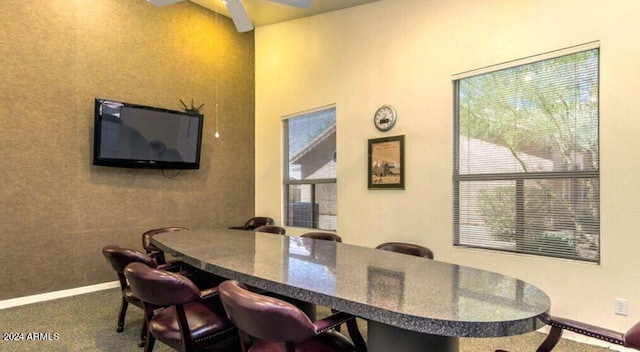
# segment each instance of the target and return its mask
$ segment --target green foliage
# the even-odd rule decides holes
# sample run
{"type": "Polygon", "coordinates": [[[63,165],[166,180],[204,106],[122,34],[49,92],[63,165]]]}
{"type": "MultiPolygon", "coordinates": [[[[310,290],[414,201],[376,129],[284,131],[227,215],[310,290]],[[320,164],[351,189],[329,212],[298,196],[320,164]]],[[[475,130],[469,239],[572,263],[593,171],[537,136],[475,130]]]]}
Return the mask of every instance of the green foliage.
{"type": "Polygon", "coordinates": [[[576,179],[570,172],[599,170],[598,131],[599,50],[595,49],[474,76],[458,81],[459,140],[478,140],[485,143],[469,144],[461,160],[460,165],[471,165],[464,175],[479,177],[486,173],[500,173],[495,164],[469,161],[484,158],[483,152],[495,153],[492,160],[499,160],[501,170],[513,170],[505,182],[514,182],[510,187],[502,180],[493,185],[486,183],[495,181],[468,182],[479,187],[473,207],[484,222],[484,226],[494,239],[515,243],[517,251],[540,253],[555,256],[582,256],[597,257],[599,229],[599,178],[576,179]],[[530,172],[547,172],[554,175],[546,179],[527,177],[530,172]]]}
{"type": "Polygon", "coordinates": [[[589,225],[597,224],[597,213],[582,213],[581,217],[574,214],[581,214],[571,201],[555,190],[559,185],[541,180],[529,182],[524,189],[523,206],[525,210],[524,223],[518,224],[516,220],[516,195],[517,185],[505,186],[487,187],[480,190],[477,200],[478,211],[492,237],[496,240],[515,243],[518,252],[556,256],[577,256],[581,254],[590,257],[597,256],[598,243],[597,238],[588,233],[597,233],[597,229],[592,229],[589,225]],[[585,249],[580,253],[579,248],[585,249]]]}
{"type": "Polygon", "coordinates": [[[575,242],[572,238],[572,236],[561,232],[560,233],[554,232],[547,232],[538,237],[532,237],[533,240],[528,247],[531,250],[527,253],[534,254],[543,254],[561,257],[566,257],[570,258],[580,256],[575,242]]]}
{"type": "Polygon", "coordinates": [[[461,80],[459,85],[460,93],[460,135],[482,140],[507,148],[520,164],[524,172],[530,171],[529,166],[521,157],[522,153],[548,156],[559,155],[562,161],[562,170],[573,170],[577,168],[575,156],[577,152],[590,155],[587,159],[592,165],[583,166],[589,169],[597,168],[598,154],[598,50],[592,50],[497,71],[461,80]]]}
{"type": "Polygon", "coordinates": [[[503,241],[513,242],[516,229],[515,218],[515,186],[505,186],[501,187],[485,188],[481,190],[478,200],[478,211],[488,227],[491,234],[495,239],[503,241]]]}

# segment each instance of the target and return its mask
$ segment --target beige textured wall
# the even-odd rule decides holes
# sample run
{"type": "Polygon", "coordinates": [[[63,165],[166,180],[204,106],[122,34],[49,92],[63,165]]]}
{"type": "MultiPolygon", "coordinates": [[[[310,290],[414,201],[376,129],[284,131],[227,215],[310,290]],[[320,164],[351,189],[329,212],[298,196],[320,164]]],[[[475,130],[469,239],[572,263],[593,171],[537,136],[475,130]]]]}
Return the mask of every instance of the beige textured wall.
{"type": "Polygon", "coordinates": [[[153,7],[143,0],[1,0],[0,5],[2,28],[0,32],[0,261],[0,300],[116,280],[99,250],[109,242],[140,249],[140,233],[152,227],[173,225],[194,228],[242,224],[254,211],[254,33],[238,34],[229,20],[187,1],[164,8],[153,7]],[[204,105],[203,112],[205,116],[201,169],[184,171],[175,178],[165,178],[161,171],[98,167],[92,165],[93,105],[96,97],[180,110],[179,99],[204,105]],[[220,139],[213,138],[215,125],[216,83],[219,87],[220,139]]]}
{"type": "MultiPolygon", "coordinates": [[[[335,103],[337,111],[338,232],[345,242],[371,247],[388,240],[408,241],[430,246],[434,251],[437,259],[499,272],[529,281],[550,294],[553,313],[625,331],[640,317],[640,272],[637,268],[640,190],[637,181],[640,170],[640,155],[637,151],[640,139],[638,84],[640,80],[640,32],[637,27],[640,2],[636,0],[593,1],[577,0],[385,0],[358,7],[256,29],[256,211],[280,219],[282,175],[271,171],[282,167],[281,139],[268,138],[281,135],[281,116],[335,103]],[[601,67],[600,114],[602,263],[598,265],[563,260],[452,247],[453,74],[597,40],[601,43],[601,67]],[[400,134],[406,135],[406,191],[367,190],[367,139],[400,134]],[[382,104],[394,104],[399,117],[393,130],[385,134],[376,130],[372,122],[373,113],[382,104]],[[614,315],[614,298],[629,299],[629,317],[614,315]]],[[[287,229],[292,235],[298,229],[287,229]]]]}

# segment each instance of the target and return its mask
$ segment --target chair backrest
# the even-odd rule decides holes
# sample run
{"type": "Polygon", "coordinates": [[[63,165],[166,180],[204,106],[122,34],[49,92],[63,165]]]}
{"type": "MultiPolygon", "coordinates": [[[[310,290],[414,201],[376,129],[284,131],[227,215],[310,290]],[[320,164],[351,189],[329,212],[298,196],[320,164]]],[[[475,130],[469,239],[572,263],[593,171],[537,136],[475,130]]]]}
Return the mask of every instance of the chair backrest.
{"type": "Polygon", "coordinates": [[[157,228],[146,231],[142,234],[142,245],[146,252],[149,253],[155,250],[159,250],[158,248],[151,244],[151,240],[153,236],[160,233],[177,231],[188,230],[187,228],[181,227],[165,227],[161,228],[157,228]]]}
{"type": "Polygon", "coordinates": [[[338,242],[342,242],[342,241],[341,237],[334,233],[322,232],[309,232],[302,235],[300,237],[311,238],[320,240],[324,240],[338,242]]]}
{"type": "Polygon", "coordinates": [[[258,227],[253,230],[255,232],[260,232],[271,233],[275,234],[284,235],[286,234],[286,230],[282,227],[274,225],[263,225],[258,227]]]}
{"type": "Polygon", "coordinates": [[[260,226],[267,225],[274,225],[275,223],[274,219],[273,219],[269,217],[256,217],[249,219],[243,226],[245,230],[247,230],[251,231],[260,226]]]}
{"type": "Polygon", "coordinates": [[[623,340],[624,338],[624,346],[626,347],[633,348],[637,350],[640,350],[640,321],[634,324],[624,335],[623,340]]]}
{"type": "Polygon", "coordinates": [[[220,299],[231,322],[240,330],[258,339],[280,342],[300,341],[316,335],[315,327],[306,314],[298,308],[291,304],[282,300],[258,294],[250,291],[242,284],[234,280],[228,280],[218,286],[220,299]]]}
{"type": "Polygon", "coordinates": [[[415,256],[424,257],[430,259],[434,259],[434,254],[429,248],[415,244],[399,242],[388,242],[380,244],[375,248],[378,249],[396,252],[415,256]]]}
{"type": "Polygon", "coordinates": [[[102,252],[106,259],[113,269],[115,271],[119,273],[123,273],[126,266],[131,263],[136,262],[142,263],[153,268],[157,267],[157,263],[152,258],[145,254],[136,250],[124,248],[116,245],[108,245],[102,248],[102,252]]]}
{"type": "Polygon", "coordinates": [[[107,261],[118,276],[122,291],[128,286],[124,276],[124,271],[126,266],[134,262],[141,263],[146,266],[154,268],[157,267],[157,263],[149,256],[141,252],[131,249],[123,248],[116,245],[108,245],[102,248],[102,252],[107,261]]]}
{"type": "Polygon", "coordinates": [[[165,306],[178,305],[192,302],[200,298],[200,291],[196,285],[186,277],[176,273],[160,270],[138,263],[132,263],[125,268],[124,274],[134,295],[144,302],[159,306],[165,306]]]}

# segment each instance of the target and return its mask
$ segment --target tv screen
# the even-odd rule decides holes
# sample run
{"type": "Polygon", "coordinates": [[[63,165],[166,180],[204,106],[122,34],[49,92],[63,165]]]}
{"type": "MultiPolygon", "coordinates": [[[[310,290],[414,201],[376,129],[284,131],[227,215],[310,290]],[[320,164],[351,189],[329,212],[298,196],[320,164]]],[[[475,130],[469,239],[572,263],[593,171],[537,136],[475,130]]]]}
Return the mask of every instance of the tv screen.
{"type": "Polygon", "coordinates": [[[94,152],[93,165],[119,167],[169,169],[199,169],[203,119],[203,115],[189,113],[102,99],[95,99],[94,152]]]}

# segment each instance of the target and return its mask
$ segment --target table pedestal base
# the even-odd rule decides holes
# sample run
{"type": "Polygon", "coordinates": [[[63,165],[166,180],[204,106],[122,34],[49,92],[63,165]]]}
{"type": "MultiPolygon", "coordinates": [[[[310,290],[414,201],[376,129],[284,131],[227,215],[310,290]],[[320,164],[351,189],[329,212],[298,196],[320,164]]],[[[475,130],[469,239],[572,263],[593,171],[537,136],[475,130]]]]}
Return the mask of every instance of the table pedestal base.
{"type": "Polygon", "coordinates": [[[411,331],[372,321],[368,321],[367,346],[369,352],[387,352],[391,351],[414,352],[459,352],[458,338],[454,337],[434,335],[411,331]]]}

